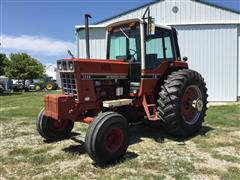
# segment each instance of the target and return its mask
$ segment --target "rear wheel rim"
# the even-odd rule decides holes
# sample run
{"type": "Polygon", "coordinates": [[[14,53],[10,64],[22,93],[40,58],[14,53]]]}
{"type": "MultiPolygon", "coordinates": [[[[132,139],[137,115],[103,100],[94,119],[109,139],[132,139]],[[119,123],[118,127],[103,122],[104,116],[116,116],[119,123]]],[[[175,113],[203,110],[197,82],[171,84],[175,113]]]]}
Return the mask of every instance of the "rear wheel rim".
{"type": "Polygon", "coordinates": [[[48,84],[47,87],[48,90],[52,90],[53,87],[52,84],[48,84]]]}
{"type": "Polygon", "coordinates": [[[121,148],[124,141],[124,135],[122,129],[118,128],[114,128],[110,129],[107,133],[105,137],[104,146],[105,148],[108,152],[112,153],[116,152],[121,148]]]}
{"type": "Polygon", "coordinates": [[[202,111],[203,107],[202,94],[198,86],[194,85],[190,85],[192,86],[187,87],[184,93],[182,98],[181,111],[182,117],[185,123],[190,124],[190,125],[195,124],[198,120],[202,111]]]}

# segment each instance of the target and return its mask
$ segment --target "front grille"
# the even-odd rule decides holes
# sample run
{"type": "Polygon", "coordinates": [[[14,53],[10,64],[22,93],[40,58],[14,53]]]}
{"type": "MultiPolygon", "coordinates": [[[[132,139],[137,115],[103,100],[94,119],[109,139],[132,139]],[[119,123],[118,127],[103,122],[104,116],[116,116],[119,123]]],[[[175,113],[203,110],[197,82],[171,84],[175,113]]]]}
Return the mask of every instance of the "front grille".
{"type": "Polygon", "coordinates": [[[74,75],[74,73],[61,73],[62,86],[63,88],[64,94],[69,95],[74,95],[77,100],[77,90],[76,81],[74,75]]]}

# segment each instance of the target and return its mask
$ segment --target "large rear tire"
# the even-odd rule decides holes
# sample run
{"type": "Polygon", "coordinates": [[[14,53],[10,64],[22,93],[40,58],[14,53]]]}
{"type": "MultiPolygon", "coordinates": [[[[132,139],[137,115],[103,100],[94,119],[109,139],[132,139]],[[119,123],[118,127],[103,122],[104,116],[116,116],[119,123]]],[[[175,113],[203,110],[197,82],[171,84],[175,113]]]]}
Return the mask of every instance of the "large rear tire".
{"type": "Polygon", "coordinates": [[[92,122],[88,128],[85,139],[85,147],[87,152],[93,161],[101,165],[104,165],[112,163],[122,158],[126,152],[129,142],[129,126],[127,120],[121,115],[117,113],[113,112],[105,112],[100,115],[92,122]]]}
{"type": "Polygon", "coordinates": [[[169,75],[167,79],[163,85],[159,94],[158,105],[158,109],[160,117],[164,124],[166,131],[170,134],[177,137],[183,137],[190,136],[196,133],[201,127],[205,117],[207,108],[207,89],[204,80],[201,75],[197,72],[192,70],[187,69],[183,69],[175,72],[169,75]]]}
{"type": "Polygon", "coordinates": [[[69,137],[74,125],[74,122],[70,120],[61,121],[61,122],[45,116],[44,114],[44,110],[43,108],[40,112],[36,121],[36,127],[39,134],[45,139],[49,141],[54,141],[64,139],[68,137],[69,137]]]}
{"type": "Polygon", "coordinates": [[[46,82],[46,89],[49,90],[54,90],[54,84],[52,82],[48,82],[47,84],[46,82]]]}

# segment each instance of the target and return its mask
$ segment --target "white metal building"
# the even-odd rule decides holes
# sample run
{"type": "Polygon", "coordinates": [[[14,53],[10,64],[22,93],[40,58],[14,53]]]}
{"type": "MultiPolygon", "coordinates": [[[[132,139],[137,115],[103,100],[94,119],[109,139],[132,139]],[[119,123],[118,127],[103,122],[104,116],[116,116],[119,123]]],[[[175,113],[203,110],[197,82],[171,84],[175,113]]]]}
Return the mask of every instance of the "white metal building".
{"type": "MultiPolygon", "coordinates": [[[[208,101],[236,101],[238,96],[240,96],[240,16],[239,12],[220,7],[198,0],[157,0],[155,1],[121,14],[102,21],[94,25],[90,26],[90,46],[91,58],[105,58],[106,50],[105,31],[105,27],[107,24],[126,19],[135,18],[141,18],[147,6],[150,6],[151,14],[155,19],[157,24],[171,25],[177,28],[178,32],[179,43],[181,51],[181,55],[188,57],[188,61],[190,68],[199,71],[204,77],[207,83],[209,97],[208,101]]],[[[77,43],[79,51],[78,54],[79,57],[85,57],[85,48],[84,31],[80,30],[85,26],[76,26],[78,37],[77,43]]]]}

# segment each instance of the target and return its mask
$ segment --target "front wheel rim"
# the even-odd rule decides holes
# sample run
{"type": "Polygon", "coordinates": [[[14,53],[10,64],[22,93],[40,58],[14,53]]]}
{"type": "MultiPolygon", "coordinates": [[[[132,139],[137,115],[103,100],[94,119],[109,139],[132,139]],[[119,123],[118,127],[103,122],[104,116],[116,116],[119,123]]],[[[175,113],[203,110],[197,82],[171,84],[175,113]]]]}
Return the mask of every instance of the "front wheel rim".
{"type": "Polygon", "coordinates": [[[107,151],[111,153],[115,153],[116,152],[121,148],[124,141],[124,134],[122,130],[123,129],[117,128],[113,128],[111,129],[107,132],[107,133],[105,137],[104,146],[107,151]]]}
{"type": "Polygon", "coordinates": [[[41,89],[39,85],[37,85],[35,89],[38,91],[41,89]]]}
{"type": "Polygon", "coordinates": [[[198,120],[200,116],[203,109],[203,104],[202,95],[201,91],[199,87],[195,85],[190,85],[192,86],[187,87],[183,94],[181,106],[181,111],[182,117],[185,123],[190,124],[190,125],[195,124],[198,120]]]}
{"type": "Polygon", "coordinates": [[[55,120],[51,119],[52,123],[51,121],[51,128],[53,131],[62,132],[67,128],[68,124],[68,120],[60,120],[62,121],[58,120],[55,120]]]}

